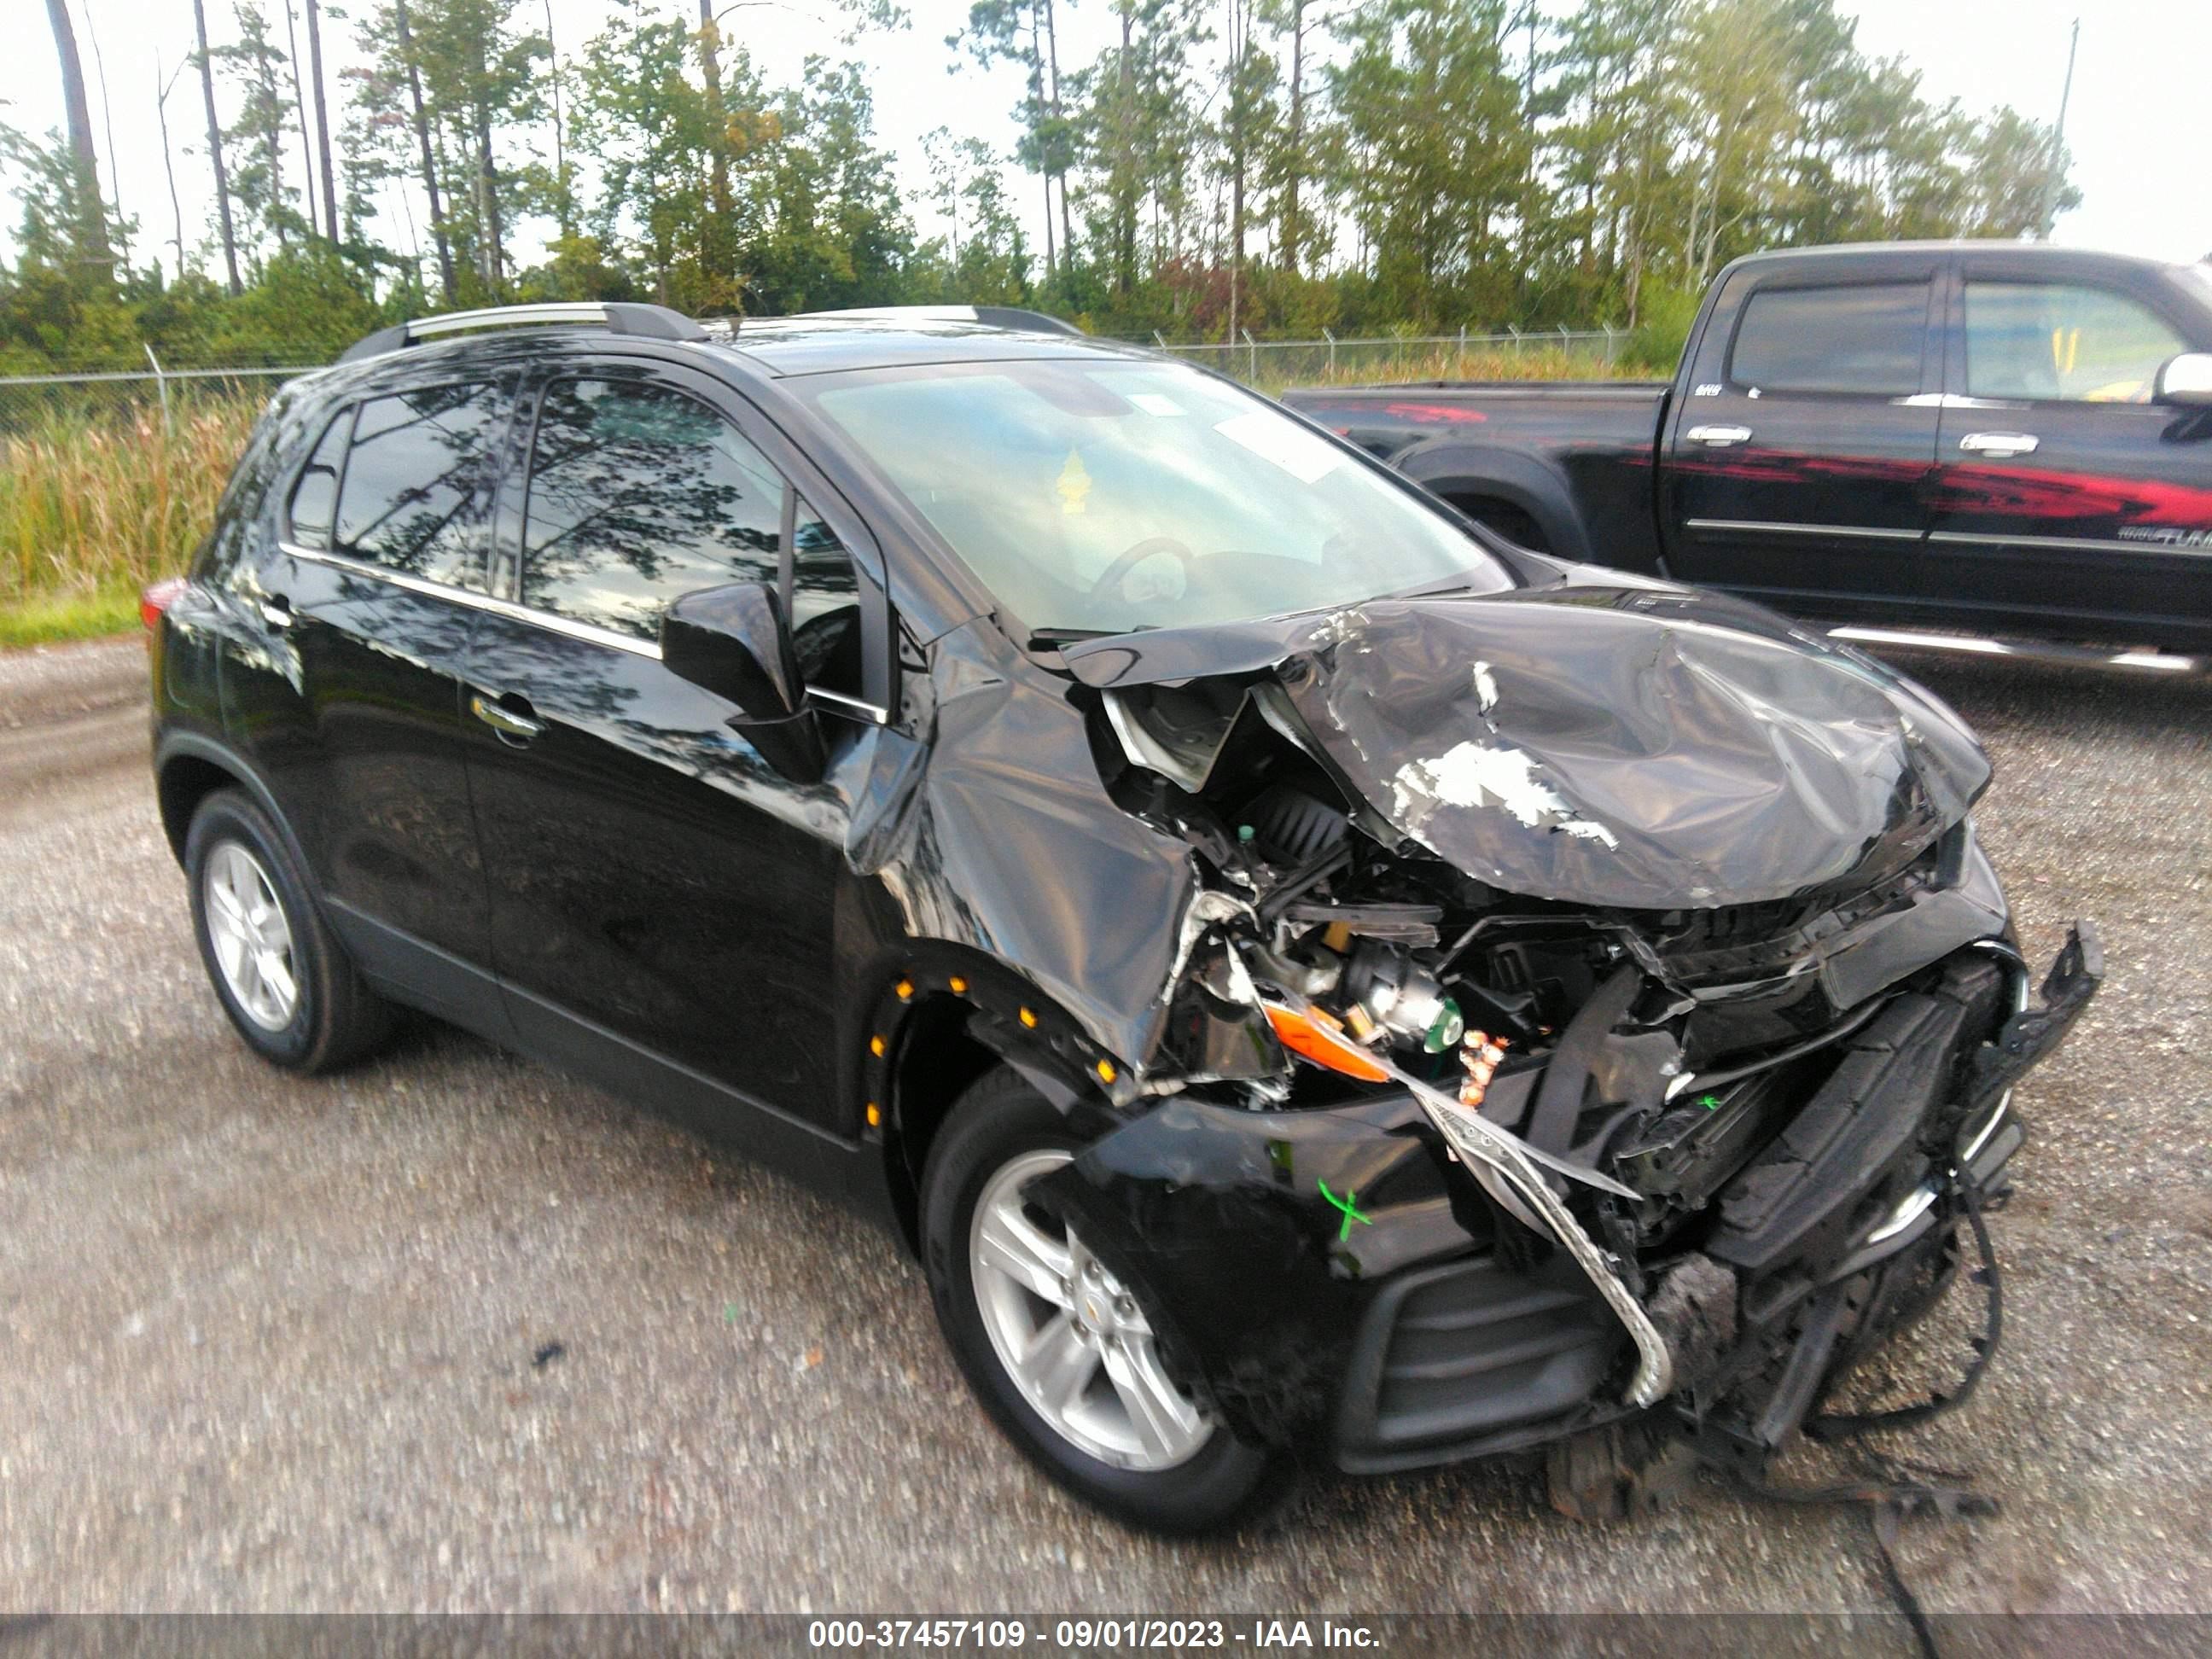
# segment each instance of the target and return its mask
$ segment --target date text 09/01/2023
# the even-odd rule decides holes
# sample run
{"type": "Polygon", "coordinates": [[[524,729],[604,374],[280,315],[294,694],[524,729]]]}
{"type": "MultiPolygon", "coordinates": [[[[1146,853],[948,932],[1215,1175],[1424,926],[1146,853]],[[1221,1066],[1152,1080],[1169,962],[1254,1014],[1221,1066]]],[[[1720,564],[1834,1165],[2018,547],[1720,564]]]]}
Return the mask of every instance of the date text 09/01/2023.
{"type": "Polygon", "coordinates": [[[1061,1650],[1164,1650],[1248,1647],[1258,1650],[1374,1649],[1381,1644],[1379,1635],[1366,1626],[1291,1617],[1243,1620],[1130,1618],[1064,1618],[1035,1624],[1016,1618],[894,1618],[814,1620],[808,1624],[808,1644],[814,1648],[1014,1649],[1035,1643],[1061,1650]]]}

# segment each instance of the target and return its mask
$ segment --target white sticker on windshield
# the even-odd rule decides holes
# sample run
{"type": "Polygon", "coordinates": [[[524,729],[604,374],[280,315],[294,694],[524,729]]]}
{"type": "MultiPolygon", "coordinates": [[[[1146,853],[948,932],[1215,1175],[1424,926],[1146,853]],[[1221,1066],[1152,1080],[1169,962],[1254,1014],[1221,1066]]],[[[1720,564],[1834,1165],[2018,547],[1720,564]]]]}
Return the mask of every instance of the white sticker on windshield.
{"type": "Polygon", "coordinates": [[[1214,430],[1273,464],[1308,485],[1338,468],[1344,457],[1332,447],[1279,416],[1257,410],[1217,422],[1214,430]]]}
{"type": "Polygon", "coordinates": [[[1182,415],[1186,411],[1172,399],[1162,394],[1141,392],[1128,393],[1128,400],[1138,408],[1152,415],[1160,416],[1175,416],[1182,415]]]}

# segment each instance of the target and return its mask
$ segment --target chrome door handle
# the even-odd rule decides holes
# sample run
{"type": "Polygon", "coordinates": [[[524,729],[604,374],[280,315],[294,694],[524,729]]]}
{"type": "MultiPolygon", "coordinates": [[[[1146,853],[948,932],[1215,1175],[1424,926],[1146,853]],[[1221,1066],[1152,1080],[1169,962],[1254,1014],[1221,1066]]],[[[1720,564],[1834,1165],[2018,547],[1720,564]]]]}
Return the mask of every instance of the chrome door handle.
{"type": "Polygon", "coordinates": [[[2039,441],[2035,435],[2021,433],[1969,433],[1960,439],[1959,447],[1961,450],[2003,458],[2033,453],[2038,448],[2039,441]]]}
{"type": "Polygon", "coordinates": [[[529,715],[519,713],[479,694],[472,694],[470,701],[471,713],[507,740],[526,743],[541,733],[545,723],[529,715]]]}
{"type": "Polygon", "coordinates": [[[1753,435],[1750,428],[1738,425],[1699,425],[1687,428],[1683,434],[1686,441],[1712,447],[1724,447],[1743,443],[1753,435]]]}

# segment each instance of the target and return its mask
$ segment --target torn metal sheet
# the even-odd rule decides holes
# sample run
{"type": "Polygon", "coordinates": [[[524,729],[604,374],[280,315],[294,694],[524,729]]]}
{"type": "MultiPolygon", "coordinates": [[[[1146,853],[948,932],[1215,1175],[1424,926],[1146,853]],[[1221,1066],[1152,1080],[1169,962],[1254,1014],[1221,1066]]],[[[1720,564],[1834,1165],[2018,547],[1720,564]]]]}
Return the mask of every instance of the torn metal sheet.
{"type": "Polygon", "coordinates": [[[1480,879],[1529,896],[1623,908],[1715,907],[1773,900],[1901,865],[1963,817],[1990,777],[1987,757],[1960,721],[1932,696],[1854,651],[1820,641],[1762,611],[1713,595],[1565,584],[1505,594],[1378,599],[1348,611],[1201,630],[1166,630],[1070,645],[1066,660],[1086,684],[1120,689],[1218,675],[1273,673],[1321,751],[1397,831],[1480,879]]]}

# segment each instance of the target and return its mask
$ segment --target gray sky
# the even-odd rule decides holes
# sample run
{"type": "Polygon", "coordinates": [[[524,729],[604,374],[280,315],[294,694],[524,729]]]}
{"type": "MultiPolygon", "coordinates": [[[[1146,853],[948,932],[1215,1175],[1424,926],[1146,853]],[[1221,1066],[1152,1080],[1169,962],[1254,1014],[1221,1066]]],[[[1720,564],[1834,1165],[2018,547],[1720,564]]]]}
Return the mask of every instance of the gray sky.
{"type": "MultiPolygon", "coordinates": [[[[2065,70],[2068,24],[2087,10],[2066,132],[2084,205],[2058,221],[2055,240],[2182,260],[2212,253],[2212,122],[2201,69],[2212,62],[2212,4],[2204,0],[2106,0],[2092,11],[2070,0],[1844,0],[1838,9],[1859,17],[1858,44],[1871,56],[1901,55],[1923,73],[1922,92],[1934,102],[1954,95],[1977,112],[2006,101],[2043,120],[2055,115],[2065,70]]],[[[100,136],[104,182],[113,194],[94,39],[103,53],[121,201],[140,221],[138,251],[173,234],[153,88],[191,46],[191,12],[184,0],[71,0],[100,136]]],[[[966,0],[912,0],[915,25],[902,35],[866,38],[850,52],[870,66],[880,142],[898,157],[902,183],[925,235],[934,231],[919,194],[927,180],[918,140],[939,124],[1006,148],[1014,136],[1009,112],[1021,92],[1018,71],[946,73],[942,39],[966,17],[966,0]]],[[[45,19],[25,0],[16,7],[18,50],[0,57],[0,118],[35,134],[64,125],[58,69],[45,19]]],[[[818,14],[769,4],[736,12],[728,25],[773,80],[793,76],[805,52],[839,52],[832,26],[818,14]]],[[[168,100],[172,143],[195,149],[176,163],[187,241],[206,235],[213,198],[199,149],[204,125],[195,79],[187,72],[168,100]]],[[[1064,64],[1085,61],[1115,27],[1106,0],[1073,0],[1063,7],[1064,64]]],[[[607,0],[553,0],[551,15],[564,58],[605,23],[607,0]]],[[[325,17],[325,76],[355,60],[350,26],[325,17]]],[[[234,33],[226,0],[210,0],[209,27],[219,41],[234,33]]],[[[1010,177],[1014,202],[1038,213],[1037,182],[1010,177]]],[[[404,246],[408,236],[395,199],[384,240],[404,246]]],[[[690,15],[690,6],[661,0],[665,15],[690,15]]],[[[0,210],[0,228],[14,223],[13,203],[0,210]]]]}

